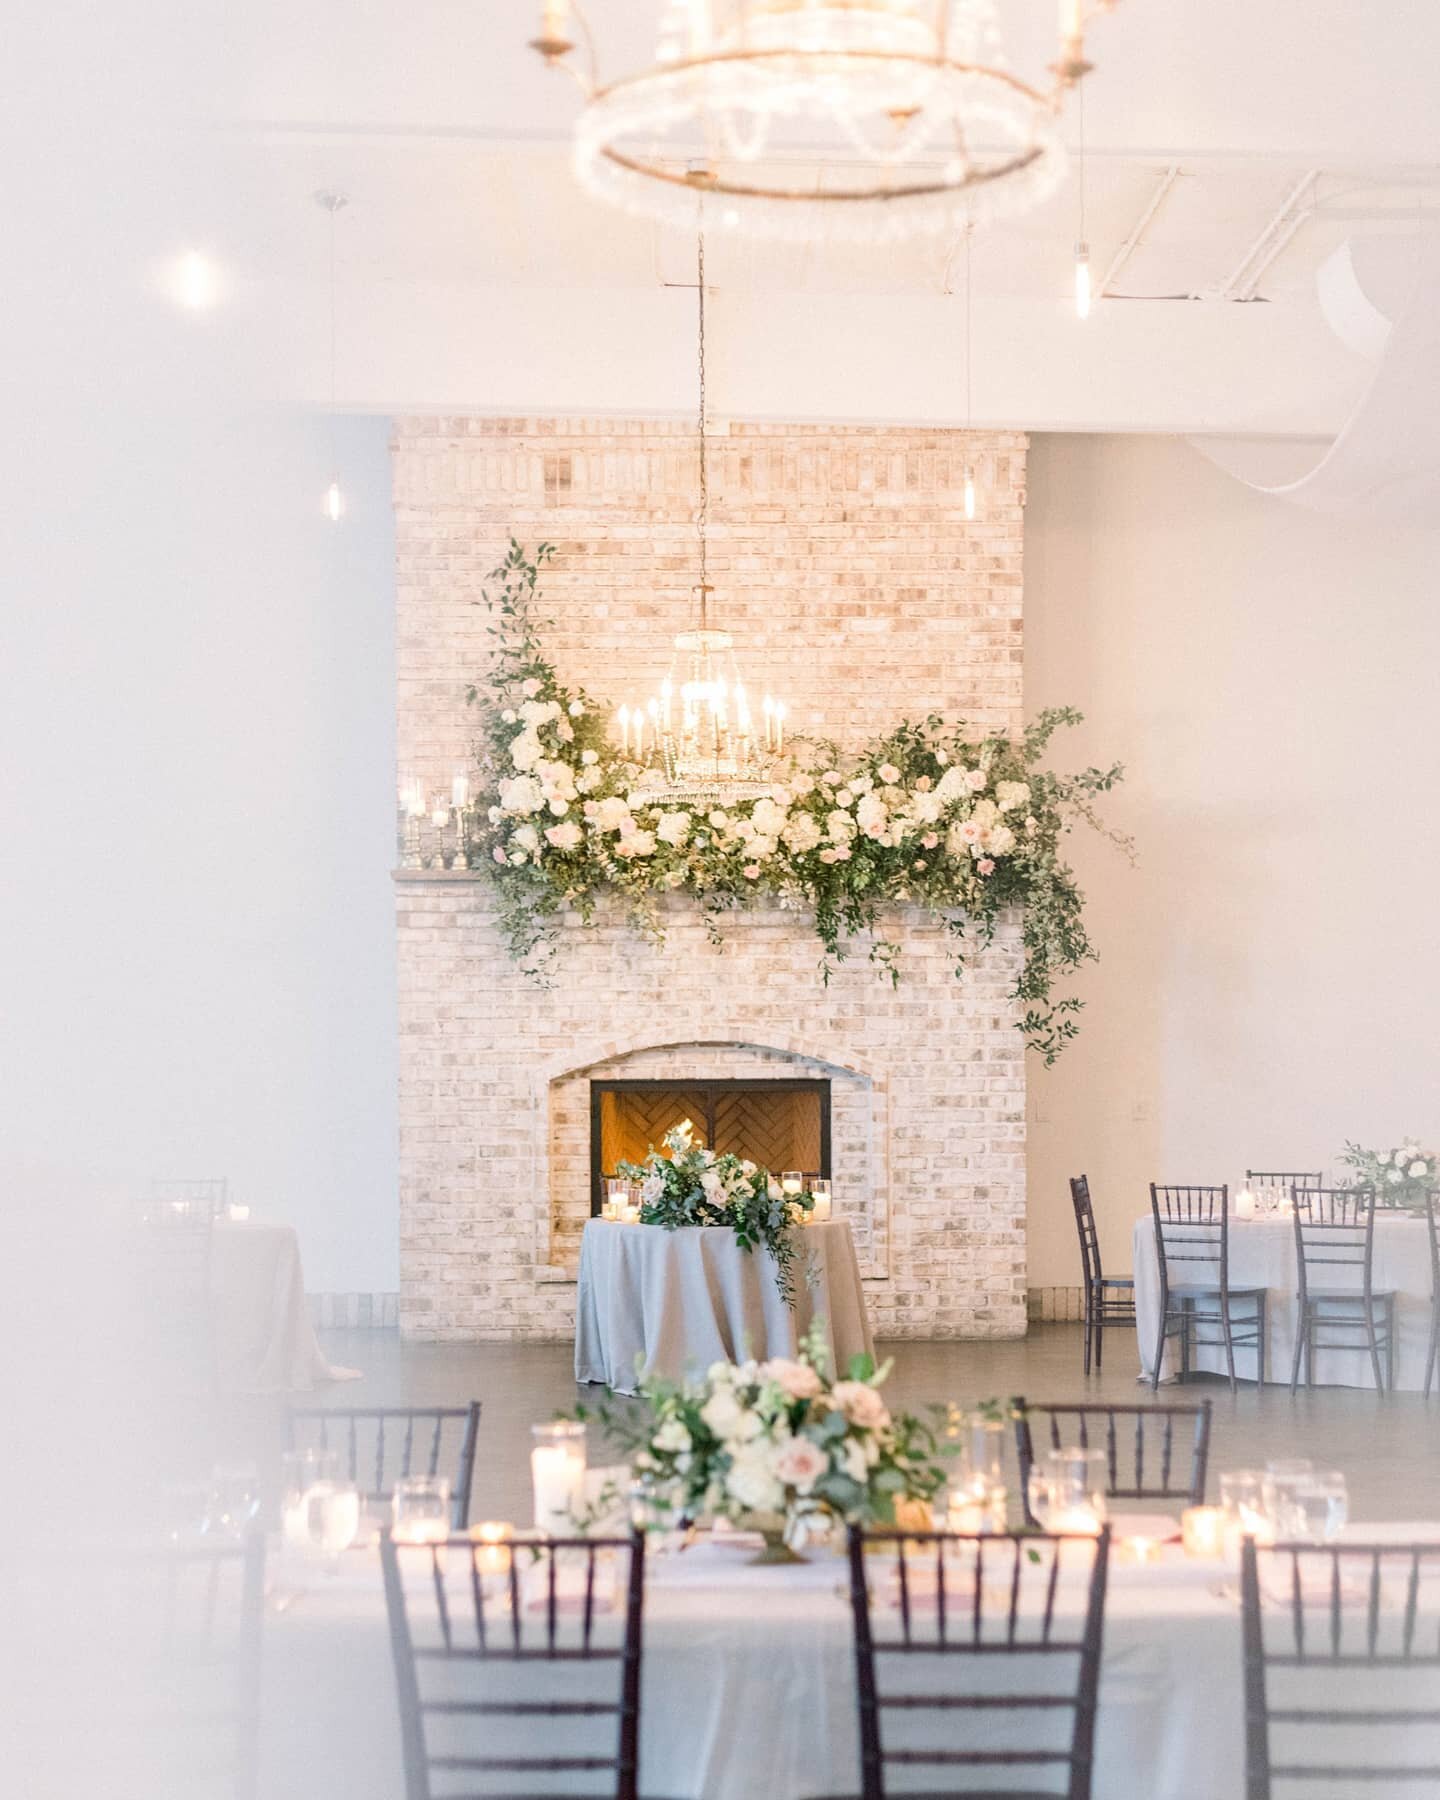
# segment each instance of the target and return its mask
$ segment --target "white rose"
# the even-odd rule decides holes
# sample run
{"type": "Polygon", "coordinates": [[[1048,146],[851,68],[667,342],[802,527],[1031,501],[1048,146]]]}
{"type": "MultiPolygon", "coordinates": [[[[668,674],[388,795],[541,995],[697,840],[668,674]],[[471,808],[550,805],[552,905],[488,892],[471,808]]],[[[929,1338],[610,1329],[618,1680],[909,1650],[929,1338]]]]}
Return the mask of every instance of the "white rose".
{"type": "Polygon", "coordinates": [[[851,787],[846,786],[838,789],[833,797],[837,807],[846,808],[852,805],[855,797],[851,787]]]}
{"type": "Polygon", "coordinates": [[[718,831],[725,829],[729,823],[729,816],[722,810],[717,809],[711,811],[708,816],[708,822],[712,828],[718,831]]]}
{"type": "Polygon", "coordinates": [[[828,836],[832,842],[838,845],[845,845],[856,835],[855,821],[845,811],[835,810],[829,813],[826,823],[828,836]]]}
{"type": "Polygon", "coordinates": [[[911,814],[917,822],[926,824],[938,821],[943,807],[943,802],[938,791],[916,794],[911,803],[911,814]]]}
{"type": "Polygon", "coordinates": [[[700,1181],[703,1192],[713,1201],[719,1199],[723,1192],[723,1183],[719,1174],[713,1169],[707,1169],[701,1174],[700,1181]]]}
{"type": "Polygon", "coordinates": [[[1404,1178],[1401,1170],[1397,1168],[1393,1168],[1389,1171],[1387,1179],[1391,1184],[1399,1184],[1404,1178]]]}
{"type": "Polygon", "coordinates": [[[512,835],[511,842],[522,847],[528,852],[533,853],[539,850],[540,840],[538,832],[534,826],[525,825],[518,828],[512,835]]]}
{"type": "Polygon", "coordinates": [[[549,811],[556,817],[563,817],[569,812],[569,802],[558,796],[552,796],[548,802],[549,811]]]}
{"type": "Polygon", "coordinates": [[[547,828],[545,835],[548,842],[555,848],[564,850],[577,848],[584,838],[581,827],[573,821],[565,823],[547,828]]]}
{"type": "Polygon", "coordinates": [[[778,840],[772,836],[757,834],[751,840],[749,846],[749,855],[756,860],[764,860],[773,855],[777,847],[778,840]]]}
{"type": "Polygon", "coordinates": [[[893,785],[899,782],[901,778],[901,772],[894,764],[886,763],[879,768],[879,776],[881,781],[889,785],[893,785]]]}
{"type": "Polygon", "coordinates": [[[774,1473],[780,1481],[800,1494],[808,1494],[821,1476],[829,1471],[829,1458],[821,1448],[808,1438],[796,1435],[781,1445],[772,1458],[774,1473]]]}
{"type": "Polygon", "coordinates": [[[749,818],[742,818],[734,821],[733,828],[734,835],[742,841],[749,841],[755,834],[755,826],[749,818]]]}
{"type": "Polygon", "coordinates": [[[581,763],[587,767],[595,765],[598,761],[598,752],[593,749],[587,749],[581,752],[581,763]]]}
{"type": "Polygon", "coordinates": [[[858,1484],[864,1485],[868,1482],[869,1466],[865,1447],[860,1441],[848,1438],[843,1441],[842,1452],[842,1471],[858,1484]]]}
{"type": "Polygon", "coordinates": [[[666,1421],[655,1434],[652,1443],[655,1450],[676,1454],[686,1454],[692,1449],[692,1439],[683,1422],[677,1418],[671,1418],[666,1421]]]}
{"type": "Polygon", "coordinates": [[[528,697],[533,697],[539,694],[541,684],[537,678],[527,678],[522,685],[522,692],[528,697]]]}
{"type": "Polygon", "coordinates": [[[791,776],[789,784],[791,790],[792,798],[803,799],[814,791],[816,784],[814,778],[807,773],[797,772],[791,776]]]}
{"type": "Polygon", "coordinates": [[[622,834],[615,848],[617,854],[628,858],[649,856],[655,851],[655,837],[653,832],[636,830],[622,834]]]}
{"type": "Polygon", "coordinates": [[[876,836],[883,832],[888,822],[888,812],[883,802],[875,795],[867,794],[860,799],[856,808],[856,820],[859,826],[867,835],[876,836]]]}
{"type": "Polygon", "coordinates": [[[850,778],[848,785],[855,795],[862,794],[870,791],[874,785],[872,776],[863,774],[850,778]]]}
{"type": "Polygon", "coordinates": [[[988,775],[986,770],[977,768],[968,772],[967,777],[967,783],[972,791],[979,792],[987,785],[988,775]]]}
{"type": "Polygon", "coordinates": [[[1417,1160],[1410,1165],[1408,1172],[1409,1177],[1417,1179],[1427,1175],[1427,1164],[1423,1161],[1417,1160]]]}
{"type": "Polygon", "coordinates": [[[1379,1166],[1388,1166],[1391,1160],[1391,1152],[1380,1153],[1378,1159],[1379,1166]]]}
{"type": "Polygon", "coordinates": [[[583,716],[585,710],[583,705],[578,699],[570,703],[568,709],[569,716],[572,718],[579,718],[583,716]]]}
{"type": "Polygon", "coordinates": [[[573,742],[575,734],[574,729],[567,720],[562,720],[557,728],[558,734],[563,742],[573,742]]]}
{"type": "Polygon", "coordinates": [[[609,796],[601,799],[597,804],[596,823],[602,831],[623,831],[631,821],[630,809],[627,801],[621,796],[609,796]]]}
{"type": "Polygon", "coordinates": [[[656,835],[661,841],[679,849],[686,841],[691,827],[691,814],[682,810],[662,814],[656,828],[656,835]]]}
{"type": "Polygon", "coordinates": [[[778,1512],[784,1505],[784,1488],[774,1474],[769,1450],[763,1446],[755,1446],[741,1451],[733,1460],[725,1479],[725,1486],[731,1497],[747,1510],[763,1512],[778,1512]]]}

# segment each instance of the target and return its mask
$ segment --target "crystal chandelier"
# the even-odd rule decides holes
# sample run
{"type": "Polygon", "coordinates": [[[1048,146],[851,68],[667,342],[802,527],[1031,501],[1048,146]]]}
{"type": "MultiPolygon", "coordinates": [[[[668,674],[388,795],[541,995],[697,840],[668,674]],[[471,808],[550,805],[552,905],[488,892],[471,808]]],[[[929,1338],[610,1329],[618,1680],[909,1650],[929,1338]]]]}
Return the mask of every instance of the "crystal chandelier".
{"type": "Polygon", "coordinates": [[[1084,55],[1085,26],[1117,0],[1060,0],[1059,49],[1043,83],[1026,83],[1006,66],[993,0],[664,0],[654,65],[604,85],[598,75],[592,35],[575,0],[544,0],[541,29],[531,46],[552,66],[563,66],[577,79],[586,100],[575,134],[575,162],[580,181],[599,197],[668,223],[687,223],[696,186],[716,196],[722,224],[757,235],[883,239],[977,223],[1036,204],[1053,190],[1065,170],[1059,120],[1066,94],[1091,68],[1084,55]],[[586,69],[575,67],[573,32],[583,39],[586,69]]]}
{"type": "Polygon", "coordinates": [[[784,750],[786,707],[768,693],[763,696],[758,726],[735,661],[732,635],[712,624],[708,562],[709,483],[705,339],[705,238],[702,214],[697,240],[699,505],[697,516],[699,568],[697,626],[676,636],[672,661],[655,695],[642,707],[619,710],[623,747],[646,766],[645,787],[663,787],[667,799],[688,803],[735,801],[759,796],[768,786],[767,762],[784,750]]]}

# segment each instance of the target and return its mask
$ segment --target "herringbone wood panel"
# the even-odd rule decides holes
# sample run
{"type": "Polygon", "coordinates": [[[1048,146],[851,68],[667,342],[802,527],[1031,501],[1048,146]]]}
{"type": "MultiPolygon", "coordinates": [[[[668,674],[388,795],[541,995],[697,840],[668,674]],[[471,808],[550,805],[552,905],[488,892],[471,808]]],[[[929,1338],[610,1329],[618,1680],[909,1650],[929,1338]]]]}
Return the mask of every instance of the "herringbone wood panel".
{"type": "Polygon", "coordinates": [[[793,1169],[818,1173],[820,1166],[820,1095],[782,1091],[772,1094],[751,1090],[717,1095],[715,1107],[715,1150],[743,1156],[774,1172],[793,1169]]]}

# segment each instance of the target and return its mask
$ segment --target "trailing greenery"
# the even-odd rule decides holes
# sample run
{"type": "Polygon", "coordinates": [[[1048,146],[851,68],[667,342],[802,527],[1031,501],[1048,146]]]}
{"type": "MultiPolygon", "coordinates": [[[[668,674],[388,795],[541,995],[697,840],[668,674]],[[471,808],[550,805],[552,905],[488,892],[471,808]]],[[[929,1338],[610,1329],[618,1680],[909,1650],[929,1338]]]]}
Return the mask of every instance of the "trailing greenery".
{"type": "Polygon", "coordinates": [[[795,1300],[794,1280],[798,1249],[795,1233],[814,1204],[809,1193],[787,1198],[769,1172],[730,1153],[719,1154],[693,1143],[689,1121],[665,1135],[666,1156],[652,1150],[643,1164],[620,1163],[617,1174],[641,1185],[640,1222],[672,1230],[687,1226],[730,1226],[740,1248],[749,1252],[762,1245],[775,1260],[779,1292],[792,1308],[795,1300]]]}
{"type": "Polygon", "coordinates": [[[512,954],[542,981],[557,940],[557,914],[572,908],[587,922],[602,891],[622,894],[639,929],[660,936],[658,896],[680,889],[696,896],[716,937],[724,913],[763,893],[810,912],[823,949],[822,980],[863,935],[881,975],[898,982],[900,947],[882,934],[884,910],[905,903],[931,908],[947,923],[957,976],[970,946],[988,946],[1008,908],[1021,909],[1023,964],[1014,992],[1025,1038],[1050,1063],[1077,1031],[1078,998],[1057,992],[1059,982],[1095,953],[1084,924],[1082,893],[1061,854],[1062,840],[1078,821],[1100,830],[1129,854],[1129,842],[1100,824],[1094,801],[1123,777],[1121,764],[1064,775],[1039,766],[1056,730],[1081,722],[1071,707],[1044,710],[1016,739],[993,735],[974,740],[938,715],[903,722],[858,753],[845,754],[833,742],[796,740],[766,793],[732,808],[695,809],[670,803],[649,771],[610,742],[608,712],[584,690],[560,683],[534,615],[540,572],[555,548],[542,542],[532,560],[514,540],[486,593],[494,657],[484,683],[468,690],[481,715],[481,838],[512,954]]]}

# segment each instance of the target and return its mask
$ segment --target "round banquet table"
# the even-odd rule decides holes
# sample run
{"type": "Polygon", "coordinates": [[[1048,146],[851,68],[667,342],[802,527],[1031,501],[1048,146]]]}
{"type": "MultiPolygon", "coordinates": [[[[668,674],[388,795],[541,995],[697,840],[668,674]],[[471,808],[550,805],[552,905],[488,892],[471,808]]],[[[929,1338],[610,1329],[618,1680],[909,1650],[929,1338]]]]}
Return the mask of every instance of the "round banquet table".
{"type": "Polygon", "coordinates": [[[853,1240],[847,1222],[833,1221],[799,1228],[793,1309],[780,1294],[774,1260],[763,1247],[742,1251],[728,1226],[666,1228],[591,1219],[583,1231],[578,1286],[575,1367],[577,1383],[603,1383],[622,1393],[635,1393],[638,1370],[675,1379],[718,1362],[792,1355],[815,1319],[823,1320],[835,1371],[843,1374],[852,1355],[874,1352],[853,1240]]]}
{"type": "MultiPolygon", "coordinates": [[[[830,1553],[797,1568],[750,1568],[744,1551],[702,1544],[687,1552],[649,1557],[644,1627],[640,1792],[686,1800],[798,1800],[818,1794],[855,1794],[859,1784],[853,1643],[845,1562],[830,1553]]],[[[1241,1632],[1235,1567],[1189,1561],[1171,1547],[1158,1563],[1140,1567],[1113,1556],[1105,1619],[1093,1800],[1242,1800],[1245,1791],[1241,1632]]],[[[395,1682],[377,1552],[346,1552],[339,1574],[300,1574],[274,1566],[265,1629],[260,1788],[267,1800],[392,1800],[404,1791],[395,1682]]],[[[1014,1692],[1034,1677],[1031,1659],[972,1658],[965,1680],[1014,1692]]],[[[1348,1535],[1361,1541],[1433,1540],[1440,1528],[1430,1525],[1353,1526],[1348,1535]]],[[[558,1753],[564,1722],[541,1716],[531,1723],[524,1754],[558,1753]]],[[[896,1713],[886,1721],[897,1748],[934,1727],[896,1713]]],[[[1338,1759],[1374,1748],[1373,1740],[1347,1746],[1339,1731],[1325,1740],[1338,1759]]],[[[553,1780],[568,1794],[607,1791],[571,1773],[553,1780]]],[[[896,1616],[883,1599],[875,1608],[877,1629],[893,1636],[896,1616]]],[[[1079,1588],[1066,1601],[1063,1586],[1057,1621],[1080,1609],[1079,1588]]],[[[1035,1743],[1055,1720],[1029,1713],[1035,1743]]],[[[553,1790],[527,1776],[526,1793],[553,1790]]]]}
{"type": "MultiPolygon", "coordinates": [[[[1380,1212],[1375,1219],[1373,1287],[1396,1292],[1395,1388],[1417,1390],[1423,1387],[1431,1317],[1431,1280],[1427,1223],[1409,1214],[1380,1212]]],[[[1261,1286],[1267,1290],[1267,1380],[1289,1384],[1298,1312],[1297,1263],[1293,1218],[1287,1214],[1229,1221],[1229,1277],[1232,1288],[1261,1286]]],[[[1132,1239],[1138,1349],[1143,1375],[1150,1377],[1160,1319],[1159,1275],[1152,1214],[1136,1219],[1132,1239]]],[[[1316,1357],[1315,1384],[1373,1388],[1373,1373],[1362,1334],[1349,1334],[1361,1338],[1358,1349],[1322,1349],[1316,1357]]],[[[1361,1288],[1360,1269],[1334,1266],[1325,1270],[1326,1289],[1361,1288]]],[[[1225,1374],[1224,1348],[1195,1350],[1191,1367],[1198,1370],[1225,1374]]],[[[1253,1348],[1235,1351],[1237,1378],[1254,1380],[1253,1348]]],[[[1175,1374],[1176,1347],[1173,1341],[1167,1348],[1161,1378],[1175,1374]]],[[[1205,1336],[1219,1336],[1218,1326],[1202,1327],[1205,1336]]],[[[1219,1271],[1199,1264],[1216,1281],[1219,1271]]],[[[1244,1302],[1236,1304],[1237,1316],[1247,1310],[1244,1302]]]]}
{"type": "Polygon", "coordinates": [[[221,1218],[214,1223],[211,1244],[210,1286],[218,1383],[223,1392],[244,1393],[305,1391],[324,1383],[359,1378],[359,1372],[330,1364],[321,1350],[306,1309],[304,1280],[297,1233],[287,1225],[252,1220],[234,1221],[221,1218]]]}

